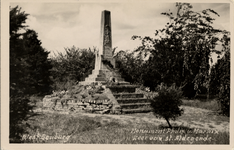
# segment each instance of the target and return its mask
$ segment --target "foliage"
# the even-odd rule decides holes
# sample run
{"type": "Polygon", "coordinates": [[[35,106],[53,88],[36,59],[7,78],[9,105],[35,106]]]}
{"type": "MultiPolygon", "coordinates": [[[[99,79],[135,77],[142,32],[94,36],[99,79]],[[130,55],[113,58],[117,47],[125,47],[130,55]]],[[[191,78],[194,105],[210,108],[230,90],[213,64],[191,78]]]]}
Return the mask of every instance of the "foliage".
{"type": "Polygon", "coordinates": [[[161,14],[167,16],[170,20],[165,26],[162,30],[156,30],[155,37],[147,37],[133,36],[132,39],[139,39],[142,41],[142,45],[135,50],[140,53],[138,54],[149,58],[147,63],[149,67],[152,71],[148,69],[147,73],[152,82],[147,82],[145,86],[153,86],[157,85],[162,82],[163,82],[169,85],[174,83],[178,86],[184,87],[183,90],[185,96],[191,98],[195,96],[196,92],[207,80],[209,76],[209,71],[210,67],[209,62],[212,62],[211,53],[221,53],[220,51],[216,50],[216,46],[220,40],[217,36],[218,34],[222,34],[224,33],[220,30],[213,28],[212,24],[215,19],[213,17],[214,15],[219,16],[214,10],[208,9],[204,10],[200,12],[196,12],[192,11],[192,5],[187,3],[176,3],[177,11],[178,9],[176,16],[171,12],[163,13],[161,14]],[[157,80],[151,80],[154,75],[157,80]]]}
{"type": "Polygon", "coordinates": [[[52,67],[48,58],[48,54],[50,53],[46,51],[41,47],[41,43],[38,39],[37,33],[34,31],[29,29],[25,29],[25,26],[23,26],[28,15],[23,12],[20,12],[21,8],[20,10],[17,6],[10,11],[10,22],[11,20],[10,27],[10,80],[11,94],[17,94],[17,91],[20,91],[20,93],[29,94],[42,94],[49,93],[51,90],[50,86],[51,82],[50,78],[49,69],[52,67]],[[27,31],[22,33],[22,32],[23,29],[27,31]]]}
{"type": "Polygon", "coordinates": [[[29,96],[23,96],[16,95],[18,96],[11,96],[10,101],[10,142],[22,142],[20,141],[22,134],[28,133],[26,131],[28,126],[30,125],[25,122],[35,115],[37,115],[32,112],[32,110],[35,106],[32,104],[31,103],[28,97],[29,96]]]}
{"type": "Polygon", "coordinates": [[[94,68],[95,58],[94,50],[88,49],[79,49],[74,46],[71,48],[65,48],[65,53],[58,52],[52,59],[52,66],[53,64],[52,73],[54,83],[60,84],[60,86],[54,84],[53,89],[56,90],[67,90],[65,86],[67,82],[76,84],[77,81],[81,81],[90,74],[91,74],[92,69],[94,68]]]}
{"type": "Polygon", "coordinates": [[[120,51],[115,55],[116,63],[116,67],[119,72],[124,79],[129,82],[132,83],[142,84],[143,80],[143,73],[144,71],[143,66],[144,62],[142,58],[140,57],[135,57],[134,54],[136,53],[132,52],[124,51],[120,51]]]}
{"type": "Polygon", "coordinates": [[[220,105],[221,110],[224,115],[230,116],[230,37],[225,35],[223,39],[223,46],[225,53],[223,57],[217,61],[217,63],[213,66],[211,70],[211,74],[210,79],[211,79],[210,84],[210,90],[212,94],[215,94],[215,92],[218,96],[218,101],[220,105]]]}
{"type": "Polygon", "coordinates": [[[50,61],[47,59],[49,52],[46,52],[41,46],[41,42],[37,38],[37,33],[34,31],[26,28],[25,23],[28,15],[21,11],[21,8],[15,7],[10,9],[10,40],[9,38],[10,46],[10,136],[11,142],[16,141],[24,131],[25,121],[29,119],[31,115],[30,111],[31,111],[33,107],[30,103],[29,96],[35,94],[45,94],[51,92],[51,86],[50,88],[51,81],[49,77],[49,69],[51,68],[50,61]]]}
{"type": "Polygon", "coordinates": [[[183,109],[179,108],[182,104],[182,100],[180,99],[182,96],[182,92],[180,88],[176,88],[175,84],[171,85],[173,86],[168,87],[163,84],[162,84],[156,88],[158,88],[158,96],[154,97],[151,103],[151,105],[153,109],[153,111],[156,116],[163,117],[167,122],[170,128],[172,128],[171,124],[169,122],[170,119],[174,120],[183,113],[183,109]]]}
{"type": "Polygon", "coordinates": [[[158,96],[158,92],[154,91],[151,91],[149,87],[140,86],[139,88],[136,88],[136,93],[142,93],[146,98],[151,100],[157,96],[158,96]]]}
{"type": "Polygon", "coordinates": [[[26,52],[27,50],[27,54],[24,56],[27,57],[26,61],[28,65],[28,70],[30,70],[29,75],[30,75],[30,79],[27,81],[30,82],[30,91],[34,90],[33,94],[38,93],[42,94],[46,94],[50,93],[52,89],[51,86],[52,82],[50,78],[50,70],[52,67],[51,62],[52,61],[48,59],[48,54],[50,53],[44,50],[46,49],[42,48],[40,40],[38,40],[38,37],[36,32],[32,30],[27,30],[26,33],[23,34],[24,44],[23,42],[26,52]]]}

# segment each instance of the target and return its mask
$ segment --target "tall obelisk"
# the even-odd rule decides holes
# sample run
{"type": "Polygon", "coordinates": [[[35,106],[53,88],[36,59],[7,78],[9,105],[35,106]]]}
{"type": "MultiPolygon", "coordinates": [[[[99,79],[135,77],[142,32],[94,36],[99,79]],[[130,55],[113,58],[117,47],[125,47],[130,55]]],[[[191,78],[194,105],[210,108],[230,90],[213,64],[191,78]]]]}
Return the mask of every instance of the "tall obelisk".
{"type": "Polygon", "coordinates": [[[101,23],[101,28],[100,41],[100,45],[98,51],[96,51],[95,63],[95,67],[93,71],[92,70],[92,74],[85,78],[85,81],[79,83],[84,84],[88,84],[94,82],[99,82],[104,83],[110,79],[110,77],[113,78],[120,83],[122,83],[129,84],[123,80],[119,74],[114,71],[115,67],[115,59],[113,58],[112,49],[112,39],[111,20],[111,15],[110,11],[104,10],[103,12],[102,10],[101,23]],[[104,62],[108,64],[106,64],[102,63],[104,62]]]}
{"type": "Polygon", "coordinates": [[[106,70],[106,67],[103,65],[102,60],[106,60],[110,62],[113,66],[114,68],[115,66],[115,61],[113,57],[112,50],[112,40],[111,19],[111,15],[110,11],[104,10],[103,12],[102,10],[101,21],[101,27],[100,40],[100,44],[99,49],[96,55],[95,66],[95,70],[106,70]]]}

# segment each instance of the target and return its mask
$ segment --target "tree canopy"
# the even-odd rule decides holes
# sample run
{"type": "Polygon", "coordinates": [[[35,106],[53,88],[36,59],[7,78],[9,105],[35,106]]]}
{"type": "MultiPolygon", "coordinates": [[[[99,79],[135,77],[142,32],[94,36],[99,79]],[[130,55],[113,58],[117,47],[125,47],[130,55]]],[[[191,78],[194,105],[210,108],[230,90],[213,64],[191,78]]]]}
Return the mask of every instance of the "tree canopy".
{"type": "Polygon", "coordinates": [[[33,30],[26,28],[25,23],[28,15],[21,11],[21,9],[17,6],[11,9],[10,14],[10,79],[11,95],[17,94],[14,92],[20,92],[24,94],[39,94],[39,93],[43,94],[47,93],[51,91],[51,86],[50,74],[49,70],[52,68],[51,63],[48,57],[49,52],[48,52],[41,46],[41,42],[38,38],[37,33],[33,30]]]}
{"type": "Polygon", "coordinates": [[[149,76],[154,76],[158,78],[157,83],[153,84],[155,88],[159,83],[163,82],[169,85],[176,83],[177,86],[183,87],[184,94],[189,98],[193,97],[200,88],[209,84],[209,73],[211,67],[209,63],[213,61],[211,55],[212,53],[216,53],[220,56],[223,52],[223,50],[218,50],[216,46],[222,42],[222,38],[219,38],[220,35],[225,35],[229,32],[217,29],[212,26],[215,16],[219,17],[218,13],[211,9],[206,9],[200,12],[196,12],[192,10],[192,5],[188,3],[176,3],[177,13],[176,15],[171,12],[166,12],[161,14],[168,17],[169,21],[163,29],[156,30],[155,37],[149,37],[133,36],[132,39],[139,39],[142,41],[142,45],[137,48],[134,52],[138,52],[138,55],[142,55],[149,58],[147,64],[153,67],[149,67],[153,70],[149,72],[149,76]]]}
{"type": "Polygon", "coordinates": [[[35,95],[33,94],[39,95],[49,93],[51,92],[51,83],[50,75],[51,63],[48,57],[49,52],[45,51],[45,50],[41,45],[41,43],[35,31],[27,28],[25,24],[28,14],[22,12],[20,7],[16,6],[16,7],[10,9],[10,32],[9,30],[10,37],[9,41],[10,45],[10,142],[19,142],[22,135],[25,131],[25,121],[29,119],[33,115],[32,110],[34,106],[30,103],[30,96],[35,95]]]}

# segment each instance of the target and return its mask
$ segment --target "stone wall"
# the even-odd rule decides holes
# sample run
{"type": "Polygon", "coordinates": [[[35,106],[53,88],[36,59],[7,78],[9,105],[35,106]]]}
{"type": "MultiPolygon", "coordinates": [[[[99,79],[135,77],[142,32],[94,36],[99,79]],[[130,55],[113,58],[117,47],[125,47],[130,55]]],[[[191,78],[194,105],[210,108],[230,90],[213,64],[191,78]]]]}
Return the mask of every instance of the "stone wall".
{"type": "Polygon", "coordinates": [[[61,91],[53,92],[53,94],[45,96],[43,99],[43,105],[44,109],[48,109],[66,111],[68,110],[72,112],[83,112],[98,113],[103,114],[107,113],[118,114],[120,113],[120,107],[109,89],[104,85],[96,83],[97,84],[92,83],[94,84],[86,85],[79,85],[79,84],[72,87],[71,90],[67,91],[61,91]]]}

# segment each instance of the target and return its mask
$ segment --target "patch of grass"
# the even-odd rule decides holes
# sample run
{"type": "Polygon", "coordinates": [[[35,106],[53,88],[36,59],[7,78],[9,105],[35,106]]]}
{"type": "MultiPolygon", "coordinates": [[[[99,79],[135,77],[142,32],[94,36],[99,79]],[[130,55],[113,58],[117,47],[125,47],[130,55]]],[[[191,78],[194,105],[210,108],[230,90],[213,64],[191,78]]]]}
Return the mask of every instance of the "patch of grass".
{"type": "Polygon", "coordinates": [[[228,122],[226,123],[230,122],[230,118],[226,116],[215,114],[217,113],[204,112],[203,111],[199,112],[199,110],[195,109],[194,109],[191,107],[186,107],[183,109],[187,110],[187,113],[184,113],[182,116],[178,117],[178,120],[182,120],[188,123],[192,121],[198,122],[203,124],[207,123],[218,122],[223,122],[221,123],[228,122]]]}
{"type": "Polygon", "coordinates": [[[215,125],[219,125],[223,122],[220,121],[217,121],[216,120],[215,125]]]}
{"type": "Polygon", "coordinates": [[[204,125],[200,124],[196,124],[197,126],[204,127],[204,125]]]}
{"type": "Polygon", "coordinates": [[[183,101],[183,105],[193,107],[205,109],[213,111],[217,111],[219,110],[219,106],[216,100],[204,101],[199,100],[195,99],[197,100],[181,100],[183,101]]]}
{"type": "Polygon", "coordinates": [[[179,126],[173,123],[173,128],[169,129],[166,125],[157,125],[145,122],[138,123],[132,122],[127,123],[129,124],[121,124],[119,120],[110,117],[104,116],[89,117],[77,114],[70,115],[64,114],[49,113],[45,114],[42,114],[38,116],[35,116],[34,120],[27,122],[32,125],[28,130],[28,135],[24,137],[24,142],[29,143],[67,143],[90,144],[229,144],[229,132],[219,132],[218,134],[210,133],[205,130],[201,129],[196,129],[184,126],[179,126]],[[54,139],[50,137],[63,136],[68,137],[64,139],[54,139]],[[33,139],[32,137],[39,134],[40,135],[44,135],[44,139],[39,136],[33,139]],[[195,131],[202,131],[196,133],[195,131]]]}

